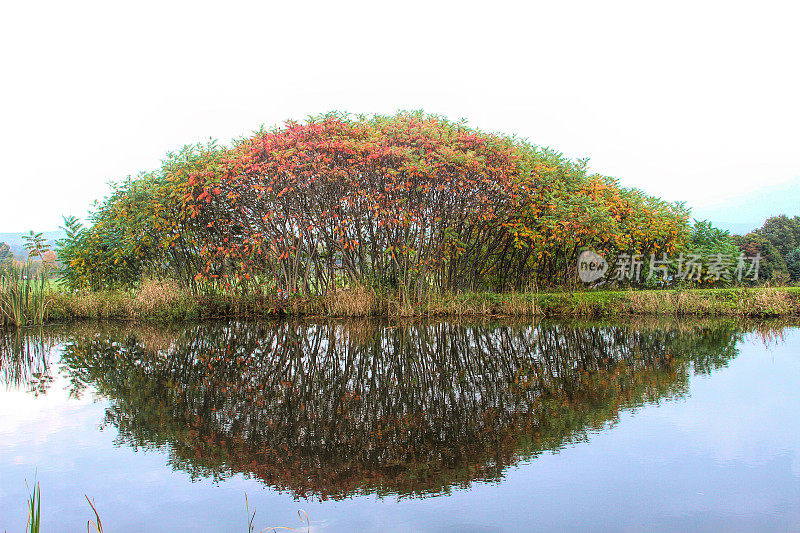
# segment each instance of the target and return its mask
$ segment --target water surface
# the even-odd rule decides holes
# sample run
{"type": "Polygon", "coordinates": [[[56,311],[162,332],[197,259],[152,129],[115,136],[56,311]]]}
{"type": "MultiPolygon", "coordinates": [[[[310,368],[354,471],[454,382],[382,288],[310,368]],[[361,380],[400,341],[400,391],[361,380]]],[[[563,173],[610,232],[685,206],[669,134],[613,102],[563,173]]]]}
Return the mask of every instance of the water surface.
{"type": "Polygon", "coordinates": [[[620,323],[431,322],[408,324],[369,322],[207,323],[173,327],[121,324],[84,324],[0,336],[0,530],[21,531],[26,521],[27,480],[41,483],[43,522],[52,531],[81,531],[92,514],[83,494],[93,499],[108,531],[247,531],[246,495],[257,526],[302,526],[296,511],[307,511],[314,531],[512,531],[536,529],[659,530],[796,530],[800,529],[800,329],[785,325],[718,322],[636,322],[620,323]]]}

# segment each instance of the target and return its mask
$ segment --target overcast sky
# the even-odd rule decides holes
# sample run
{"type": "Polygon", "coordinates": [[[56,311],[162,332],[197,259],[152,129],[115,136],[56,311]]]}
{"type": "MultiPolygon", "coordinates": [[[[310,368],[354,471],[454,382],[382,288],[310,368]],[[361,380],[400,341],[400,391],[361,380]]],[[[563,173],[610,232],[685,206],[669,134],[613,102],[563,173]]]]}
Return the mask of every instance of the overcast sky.
{"type": "Polygon", "coordinates": [[[93,202],[108,193],[107,182],[157,166],[166,152],[213,136],[226,143],[257,128],[330,110],[388,113],[410,108],[465,119],[480,129],[513,133],[576,157],[591,157],[591,169],[670,200],[685,200],[697,213],[727,224],[759,225],[765,215],[778,210],[800,215],[800,30],[800,11],[790,3],[610,2],[402,2],[212,2],[5,2],[0,13],[0,232],[56,229],[65,213],[84,217],[93,202]]]}

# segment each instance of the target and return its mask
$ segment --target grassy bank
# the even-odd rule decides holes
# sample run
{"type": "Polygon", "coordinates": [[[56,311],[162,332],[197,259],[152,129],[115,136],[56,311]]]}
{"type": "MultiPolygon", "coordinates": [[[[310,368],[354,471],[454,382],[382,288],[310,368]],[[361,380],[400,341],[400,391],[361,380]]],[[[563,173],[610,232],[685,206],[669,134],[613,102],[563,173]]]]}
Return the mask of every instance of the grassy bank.
{"type": "Polygon", "coordinates": [[[546,316],[606,316],[655,315],[721,317],[765,317],[800,316],[800,287],[761,287],[749,288],[629,291],[600,291],[535,295],[534,299],[546,316]]]}
{"type": "Polygon", "coordinates": [[[749,317],[800,316],[800,287],[668,290],[650,291],[596,291],[536,293],[433,293],[418,301],[411,301],[396,292],[381,293],[364,287],[344,290],[330,296],[299,297],[279,300],[262,296],[209,293],[195,295],[170,282],[147,282],[137,292],[91,292],[69,293],[52,289],[46,296],[45,323],[79,319],[109,319],[177,321],[227,317],[298,316],[317,317],[357,317],[506,316],[593,317],[645,315],[749,317]]]}

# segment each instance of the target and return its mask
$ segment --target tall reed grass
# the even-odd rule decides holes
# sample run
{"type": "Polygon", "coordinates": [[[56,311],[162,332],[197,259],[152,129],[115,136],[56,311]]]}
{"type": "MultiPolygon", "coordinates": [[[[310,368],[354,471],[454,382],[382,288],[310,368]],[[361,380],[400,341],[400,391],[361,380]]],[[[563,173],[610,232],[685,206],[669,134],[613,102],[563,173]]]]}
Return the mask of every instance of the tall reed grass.
{"type": "Polygon", "coordinates": [[[716,316],[765,317],[797,315],[800,310],[800,298],[797,292],[785,288],[762,287],[754,288],[689,291],[630,291],[624,294],[624,314],[639,314],[716,316]]]}
{"type": "Polygon", "coordinates": [[[28,504],[28,510],[29,512],[28,521],[26,525],[26,533],[39,533],[41,524],[41,498],[39,482],[38,482],[34,485],[28,504]]]}
{"type": "Polygon", "coordinates": [[[32,269],[30,262],[22,266],[11,264],[0,266],[0,326],[25,326],[43,323],[46,309],[50,300],[47,288],[48,280],[45,272],[32,269]]]}

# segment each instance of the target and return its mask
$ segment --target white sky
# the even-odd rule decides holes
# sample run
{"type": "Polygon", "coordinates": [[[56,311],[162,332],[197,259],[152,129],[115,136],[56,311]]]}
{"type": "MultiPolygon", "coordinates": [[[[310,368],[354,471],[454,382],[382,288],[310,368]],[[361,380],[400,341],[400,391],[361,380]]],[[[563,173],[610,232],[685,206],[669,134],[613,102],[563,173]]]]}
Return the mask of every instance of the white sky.
{"type": "MultiPolygon", "coordinates": [[[[592,158],[592,169],[671,200],[684,200],[700,209],[742,204],[742,197],[759,192],[762,210],[771,208],[768,190],[800,191],[800,68],[800,9],[791,3],[609,2],[481,3],[393,2],[222,2],[6,2],[0,9],[0,232],[56,229],[65,213],[84,217],[92,201],[106,195],[108,181],[156,167],[166,152],[213,136],[225,142],[265,125],[331,110],[390,113],[400,109],[419,109],[467,120],[481,129],[514,133],[572,156],[592,158]]],[[[738,208],[727,217],[741,223],[738,208]]]]}

